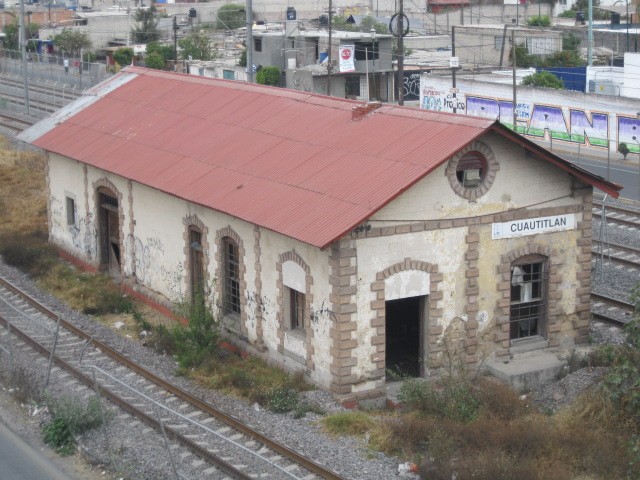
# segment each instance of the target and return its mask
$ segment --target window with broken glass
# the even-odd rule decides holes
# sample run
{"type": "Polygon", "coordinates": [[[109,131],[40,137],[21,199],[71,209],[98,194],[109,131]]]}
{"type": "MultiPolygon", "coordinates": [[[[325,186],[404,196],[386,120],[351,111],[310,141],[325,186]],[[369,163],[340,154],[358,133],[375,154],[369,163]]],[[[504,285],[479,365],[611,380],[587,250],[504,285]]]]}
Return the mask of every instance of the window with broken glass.
{"type": "Polygon", "coordinates": [[[529,263],[511,264],[511,291],[510,314],[510,339],[515,340],[535,336],[542,336],[544,332],[544,326],[547,303],[547,270],[545,261],[536,261],[529,263]]]}

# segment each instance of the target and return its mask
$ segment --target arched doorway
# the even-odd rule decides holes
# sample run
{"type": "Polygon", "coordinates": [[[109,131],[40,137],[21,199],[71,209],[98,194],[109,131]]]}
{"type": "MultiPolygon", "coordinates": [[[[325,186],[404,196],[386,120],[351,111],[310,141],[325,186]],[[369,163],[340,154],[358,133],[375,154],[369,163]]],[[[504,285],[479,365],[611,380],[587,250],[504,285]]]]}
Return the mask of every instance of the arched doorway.
{"type": "Polygon", "coordinates": [[[100,256],[100,268],[112,274],[121,274],[121,258],[122,252],[120,240],[119,202],[116,194],[109,189],[102,187],[98,189],[98,213],[100,256]]]}

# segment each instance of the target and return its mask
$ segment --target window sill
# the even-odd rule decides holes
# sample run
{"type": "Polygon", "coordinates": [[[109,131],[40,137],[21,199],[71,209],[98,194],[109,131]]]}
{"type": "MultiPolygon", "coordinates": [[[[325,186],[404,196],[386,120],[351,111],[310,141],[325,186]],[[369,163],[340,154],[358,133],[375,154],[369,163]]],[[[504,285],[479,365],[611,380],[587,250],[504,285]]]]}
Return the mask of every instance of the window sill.
{"type": "Polygon", "coordinates": [[[300,329],[291,329],[286,332],[286,334],[299,340],[304,341],[306,340],[306,334],[304,330],[300,329]]]}

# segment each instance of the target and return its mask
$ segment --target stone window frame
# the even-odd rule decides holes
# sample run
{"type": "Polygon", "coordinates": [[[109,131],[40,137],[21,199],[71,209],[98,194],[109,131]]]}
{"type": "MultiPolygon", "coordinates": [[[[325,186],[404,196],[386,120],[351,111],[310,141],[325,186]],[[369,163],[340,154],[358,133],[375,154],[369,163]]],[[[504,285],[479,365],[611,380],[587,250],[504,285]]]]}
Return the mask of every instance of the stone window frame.
{"type": "Polygon", "coordinates": [[[493,152],[487,145],[479,141],[474,141],[466,146],[455,154],[449,161],[445,170],[445,174],[453,190],[457,195],[470,201],[474,201],[484,195],[491,187],[500,168],[493,152]],[[486,170],[479,184],[475,187],[466,187],[461,184],[457,177],[457,167],[458,163],[464,156],[471,152],[477,152],[484,158],[486,165],[486,170]]]}
{"type": "Polygon", "coordinates": [[[182,222],[184,227],[183,236],[184,247],[183,247],[185,271],[187,273],[186,282],[186,289],[189,299],[193,298],[193,293],[191,290],[191,283],[190,279],[191,273],[190,236],[190,230],[195,230],[201,232],[201,240],[203,251],[203,277],[205,281],[204,290],[205,297],[209,297],[212,285],[208,281],[209,250],[208,233],[208,227],[199,219],[197,215],[193,214],[183,218],[182,222]]]}
{"type": "Polygon", "coordinates": [[[125,255],[124,220],[125,218],[123,208],[123,193],[108,179],[104,177],[92,182],[93,201],[93,205],[95,209],[95,213],[94,217],[97,222],[94,224],[95,234],[98,239],[96,254],[96,258],[98,266],[102,266],[102,255],[100,242],[99,238],[100,234],[99,216],[100,206],[100,196],[102,188],[110,191],[118,201],[119,238],[119,242],[121,250],[121,271],[124,272],[126,255],[125,255]]]}
{"type": "Polygon", "coordinates": [[[312,358],[314,352],[313,341],[314,336],[313,332],[311,306],[313,302],[313,296],[312,291],[313,279],[309,266],[295,250],[291,250],[279,255],[276,265],[276,269],[278,273],[277,288],[277,301],[278,309],[276,315],[277,326],[278,352],[284,355],[285,351],[284,342],[286,333],[288,332],[298,336],[303,336],[306,353],[306,367],[312,370],[314,369],[312,358]],[[285,288],[282,269],[283,264],[289,260],[299,265],[305,271],[305,290],[304,295],[305,301],[304,310],[304,324],[303,329],[292,329],[287,325],[285,311],[284,312],[285,303],[284,298],[285,288]]]}
{"type": "Polygon", "coordinates": [[[245,253],[244,243],[239,235],[229,226],[228,226],[216,231],[215,242],[216,249],[215,256],[216,267],[215,274],[217,279],[215,289],[219,311],[222,316],[222,304],[224,297],[224,244],[225,238],[231,239],[238,247],[238,263],[240,312],[239,319],[239,331],[242,339],[248,340],[248,332],[246,324],[247,318],[246,306],[247,302],[246,294],[247,286],[245,276],[246,272],[245,253]]]}
{"type": "Polygon", "coordinates": [[[371,379],[381,379],[385,377],[386,358],[386,311],[385,280],[397,273],[408,270],[416,270],[430,273],[429,297],[428,344],[424,346],[427,351],[429,365],[424,366],[425,371],[430,366],[437,366],[439,353],[442,349],[438,341],[443,332],[441,321],[443,310],[440,304],[444,297],[444,293],[439,289],[443,279],[443,274],[439,272],[438,265],[405,257],[404,260],[388,267],[376,274],[376,281],[371,284],[371,291],[376,293],[376,300],[371,301],[371,309],[374,314],[370,323],[372,329],[374,333],[371,339],[371,345],[374,350],[370,359],[376,367],[371,375],[371,379]]]}
{"type": "Polygon", "coordinates": [[[545,258],[547,263],[548,271],[547,290],[546,337],[551,347],[559,344],[557,336],[561,329],[559,322],[559,301],[562,296],[562,290],[560,289],[563,279],[559,273],[561,262],[557,255],[557,251],[548,246],[533,243],[529,243],[502,255],[497,270],[499,281],[497,286],[498,296],[496,308],[496,332],[494,338],[499,347],[496,351],[497,356],[508,355],[511,346],[510,331],[511,287],[511,266],[527,258],[545,258]]]}

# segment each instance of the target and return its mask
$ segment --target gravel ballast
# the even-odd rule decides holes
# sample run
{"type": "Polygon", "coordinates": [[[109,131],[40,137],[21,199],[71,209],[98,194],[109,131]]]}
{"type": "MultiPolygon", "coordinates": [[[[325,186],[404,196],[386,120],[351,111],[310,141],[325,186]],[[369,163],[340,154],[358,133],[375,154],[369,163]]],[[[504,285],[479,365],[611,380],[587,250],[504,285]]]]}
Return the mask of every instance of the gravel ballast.
{"type": "MultiPolygon", "coordinates": [[[[327,465],[346,478],[357,480],[399,478],[398,465],[408,459],[398,459],[369,451],[361,440],[341,437],[335,438],[324,435],[318,424],[318,416],[311,413],[300,419],[294,419],[292,414],[275,414],[241,400],[198,387],[183,377],[175,375],[176,363],[173,358],[156,354],[152,350],[119,335],[110,328],[99,323],[91,317],[74,311],[49,294],[37,288],[28,276],[4,264],[0,264],[0,274],[66,319],[155,373],[231,415],[236,416],[273,439],[302,452],[316,462],[327,465]]],[[[115,414],[109,423],[108,438],[118,477],[145,479],[173,478],[161,437],[127,415],[115,414]]],[[[571,402],[578,395],[599,381],[603,374],[603,369],[582,369],[529,394],[542,410],[555,411],[571,402]]],[[[605,267],[602,277],[599,270],[594,273],[594,290],[604,293],[613,291],[621,298],[628,299],[628,293],[639,280],[636,272],[605,267]]],[[[87,433],[81,440],[88,459],[100,463],[108,460],[104,431],[100,429],[87,433]]],[[[593,343],[622,343],[623,339],[620,329],[598,322],[592,322],[591,331],[593,343]]],[[[610,228],[608,237],[611,242],[633,245],[640,242],[637,230],[610,228]]],[[[55,395],[72,395],[84,401],[92,394],[88,389],[69,389],[54,376],[50,390],[55,395]]],[[[304,394],[330,412],[343,410],[327,392],[317,390],[304,394]]],[[[599,223],[594,217],[594,238],[598,238],[600,229],[599,223]]],[[[22,363],[25,369],[36,368],[25,356],[22,363]]],[[[41,372],[31,370],[31,375],[41,378],[41,372]]],[[[30,148],[19,142],[14,142],[17,148],[30,148]]]]}

